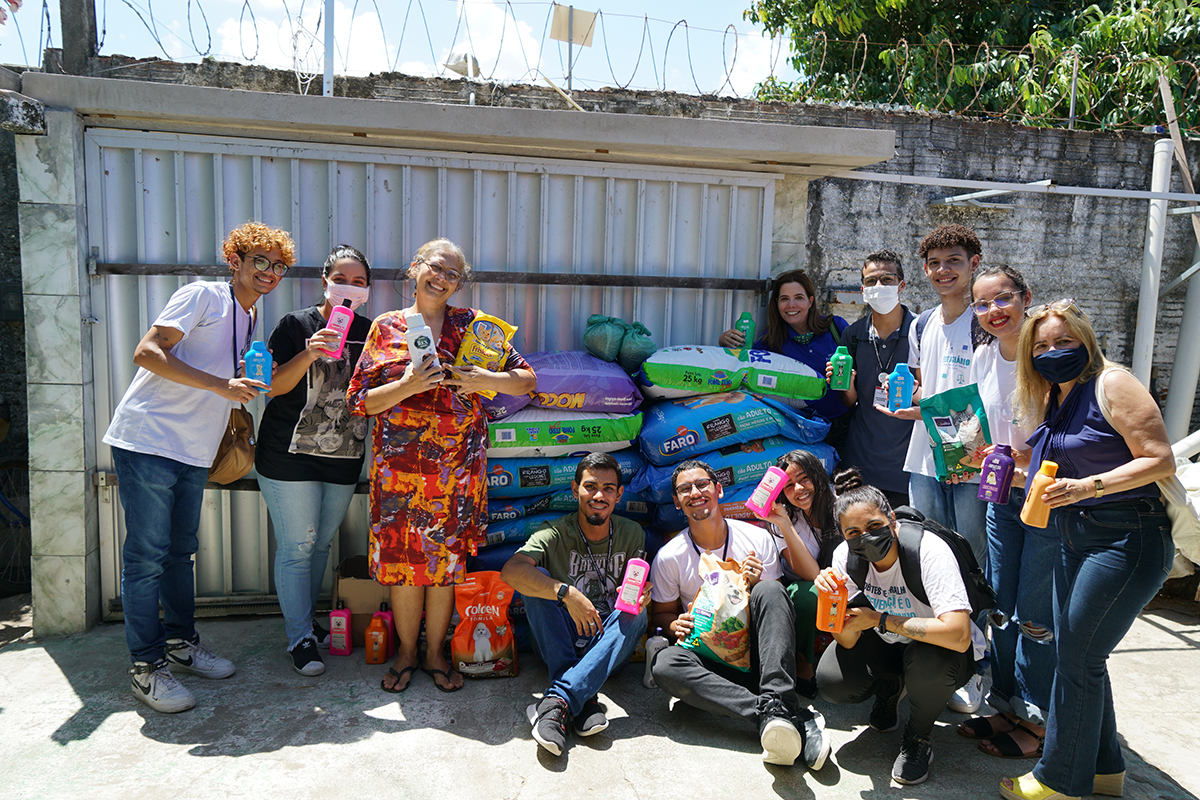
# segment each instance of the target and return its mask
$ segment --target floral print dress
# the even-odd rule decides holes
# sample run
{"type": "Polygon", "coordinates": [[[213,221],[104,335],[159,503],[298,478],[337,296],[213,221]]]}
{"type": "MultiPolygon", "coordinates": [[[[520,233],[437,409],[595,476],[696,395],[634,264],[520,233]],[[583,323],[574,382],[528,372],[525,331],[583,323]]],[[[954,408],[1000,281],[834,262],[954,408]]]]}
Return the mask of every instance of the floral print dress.
{"type": "MultiPolygon", "coordinates": [[[[446,586],[461,583],[465,575],[465,560],[485,539],[488,519],[486,475],[487,419],[478,395],[461,395],[446,387],[438,386],[406,399],[376,416],[369,467],[370,522],[369,561],[372,578],[385,585],[446,586]]],[[[406,325],[404,315],[399,311],[382,314],[373,323],[346,396],[351,413],[364,417],[366,391],[400,379],[411,360],[405,340],[406,325]]],[[[447,307],[437,351],[442,364],[452,364],[476,310],[447,307]]],[[[511,347],[505,369],[530,369],[524,358],[511,347]]]]}

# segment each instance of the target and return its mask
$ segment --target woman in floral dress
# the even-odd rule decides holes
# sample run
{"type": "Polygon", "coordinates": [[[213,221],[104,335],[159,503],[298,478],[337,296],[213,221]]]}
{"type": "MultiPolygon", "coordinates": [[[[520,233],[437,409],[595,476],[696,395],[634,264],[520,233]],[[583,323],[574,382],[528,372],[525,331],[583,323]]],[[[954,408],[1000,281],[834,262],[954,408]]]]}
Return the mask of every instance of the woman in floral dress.
{"type": "Polygon", "coordinates": [[[454,585],[463,581],[466,559],[484,539],[488,517],[486,487],[487,421],[477,391],[523,394],[536,388],[536,376],[520,354],[510,347],[503,371],[494,372],[473,366],[450,368],[476,311],[447,305],[449,300],[469,276],[470,266],[460,248],[448,240],[438,239],[421,246],[410,267],[408,276],[415,280],[414,305],[376,318],[347,393],[352,414],[376,417],[370,466],[371,529],[369,558],[372,577],[389,587],[399,640],[399,656],[380,686],[387,692],[404,691],[417,668],[431,676],[442,691],[457,691],[464,681],[446,659],[442,648],[454,607],[454,585]],[[405,340],[407,315],[420,312],[436,343],[440,366],[430,359],[414,365],[405,340]],[[418,654],[418,638],[424,612],[427,642],[424,654],[418,654]]]}

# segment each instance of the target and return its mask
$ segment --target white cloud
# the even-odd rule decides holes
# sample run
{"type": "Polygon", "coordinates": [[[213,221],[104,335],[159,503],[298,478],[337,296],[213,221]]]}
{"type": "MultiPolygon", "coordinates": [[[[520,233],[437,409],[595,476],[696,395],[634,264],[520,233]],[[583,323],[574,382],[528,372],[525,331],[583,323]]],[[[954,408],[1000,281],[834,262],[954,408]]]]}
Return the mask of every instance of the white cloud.
{"type": "Polygon", "coordinates": [[[786,41],[779,39],[768,39],[755,31],[738,37],[738,48],[734,65],[730,75],[730,81],[737,95],[748,98],[753,92],[754,85],[761,82],[772,74],[787,80],[794,80],[797,76],[788,59],[789,52],[786,41]]]}

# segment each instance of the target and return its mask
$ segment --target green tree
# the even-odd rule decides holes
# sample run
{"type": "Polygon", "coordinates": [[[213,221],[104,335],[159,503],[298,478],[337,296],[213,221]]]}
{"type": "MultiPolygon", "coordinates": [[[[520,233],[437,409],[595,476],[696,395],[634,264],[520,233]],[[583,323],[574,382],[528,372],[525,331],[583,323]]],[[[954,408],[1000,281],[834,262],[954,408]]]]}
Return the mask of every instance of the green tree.
{"type": "Polygon", "coordinates": [[[1161,71],[1170,80],[1183,127],[1200,133],[1200,0],[1131,0],[1090,3],[1083,0],[873,0],[755,0],[744,16],[772,35],[790,35],[792,64],[803,77],[792,84],[771,78],[757,87],[759,99],[895,103],[925,109],[1004,117],[1030,125],[1058,125],[1066,121],[1076,68],[1076,109],[1081,127],[1137,127],[1164,122],[1156,80],[1161,71]]]}

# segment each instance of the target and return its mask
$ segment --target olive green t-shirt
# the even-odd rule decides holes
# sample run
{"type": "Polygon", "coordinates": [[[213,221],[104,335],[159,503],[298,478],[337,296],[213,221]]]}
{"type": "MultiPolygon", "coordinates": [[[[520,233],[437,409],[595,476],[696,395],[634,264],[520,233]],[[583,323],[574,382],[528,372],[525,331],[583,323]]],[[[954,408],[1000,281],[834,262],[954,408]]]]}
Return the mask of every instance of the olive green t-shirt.
{"type": "Polygon", "coordinates": [[[624,575],[627,558],[645,558],[645,531],[636,523],[617,515],[611,516],[611,556],[608,538],[599,542],[587,542],[579,528],[577,512],[573,512],[548,523],[533,534],[517,552],[533,559],[537,566],[545,568],[553,578],[573,586],[585,595],[602,615],[611,610],[624,575]]]}

